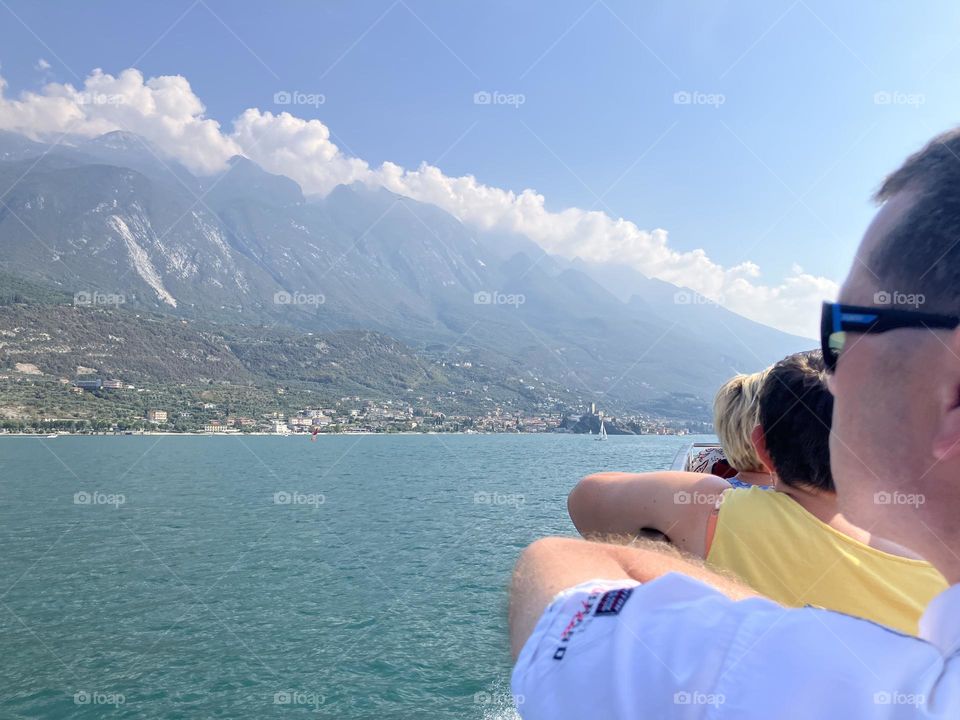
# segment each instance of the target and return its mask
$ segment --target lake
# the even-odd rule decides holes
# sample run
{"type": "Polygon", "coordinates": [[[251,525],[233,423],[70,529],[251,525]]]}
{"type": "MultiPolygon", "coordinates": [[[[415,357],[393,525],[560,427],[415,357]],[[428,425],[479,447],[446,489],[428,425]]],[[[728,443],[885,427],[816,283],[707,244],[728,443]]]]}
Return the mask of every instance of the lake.
{"type": "Polygon", "coordinates": [[[541,535],[575,533],[565,511],[565,497],[580,476],[600,469],[647,470],[664,468],[692,437],[612,437],[606,442],[574,435],[451,435],[361,436],[340,435],[317,437],[120,437],[0,438],[0,718],[262,718],[289,715],[341,718],[512,718],[506,626],[506,591],[513,562],[524,546],[541,535]]]}

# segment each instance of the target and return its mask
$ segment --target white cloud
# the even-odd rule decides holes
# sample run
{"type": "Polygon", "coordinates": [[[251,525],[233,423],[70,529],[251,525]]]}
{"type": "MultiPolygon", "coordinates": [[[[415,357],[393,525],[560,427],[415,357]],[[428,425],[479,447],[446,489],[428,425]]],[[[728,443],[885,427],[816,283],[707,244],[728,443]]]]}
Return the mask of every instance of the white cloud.
{"type": "Polygon", "coordinates": [[[141,135],[168,157],[176,158],[191,170],[200,173],[211,173],[224,169],[228,158],[241,152],[239,146],[221,132],[219,123],[204,116],[204,107],[184,77],[164,76],[145,81],[139,70],[128,69],[115,76],[96,69],[87,77],[82,88],[78,89],[69,84],[49,83],[39,92],[25,92],[17,100],[4,97],[5,82],[0,78],[0,128],[21,132],[36,139],[47,139],[65,134],[92,137],[115,130],[126,130],[141,135]]]}
{"type": "Polygon", "coordinates": [[[39,58],[37,62],[34,67],[35,70],[43,72],[50,70],[51,66],[49,62],[43,58],[39,58]]]}
{"type": "Polygon", "coordinates": [[[372,176],[366,162],[346,155],[331,141],[329,129],[318,120],[305,120],[284,112],[277,115],[255,109],[248,109],[234,121],[234,129],[231,138],[246,155],[269,171],[286,175],[295,179],[310,193],[325,195],[337,185],[371,180],[372,176]]]}
{"type": "Polygon", "coordinates": [[[425,164],[413,172],[386,162],[376,173],[380,183],[392,191],[440,206],[466,222],[482,228],[499,228],[524,234],[549,252],[568,258],[579,257],[593,261],[626,264],[650,276],[690,288],[742,315],[791,333],[812,337],[818,334],[819,306],[822,300],[836,295],[838,288],[834,281],[805,273],[798,265],[781,281],[773,286],[760,283],[761,269],[749,260],[727,269],[715,262],[701,249],[680,253],[669,247],[667,230],[644,230],[627,220],[613,218],[602,212],[572,208],[556,213],[546,210],[544,197],[532,190],[516,193],[483,185],[470,176],[452,178],[444,175],[439,169],[425,164]]]}
{"type": "Polygon", "coordinates": [[[284,174],[299,182],[307,193],[325,194],[338,184],[360,181],[441,207],[473,227],[503,229],[524,234],[547,250],[560,256],[626,264],[649,276],[689,287],[747,317],[793,333],[815,337],[819,301],[837,293],[836,282],[803,272],[798,266],[776,284],[763,284],[760,268],[748,261],[725,269],[701,250],[679,252],[670,248],[666,229],[643,230],[631,221],[613,218],[602,212],[570,208],[559,213],[546,210],[544,197],[532,189],[515,192],[482,184],[472,176],[451,177],[427,163],[409,171],[389,161],[374,169],[361,159],[348,156],[331,140],[329,128],[318,120],[306,120],[284,112],[275,114],[251,107],[234,120],[231,131],[225,132],[217,121],[206,117],[204,106],[183,76],[163,76],[146,80],[138,70],[128,69],[114,76],[97,69],[88,76],[80,90],[69,84],[49,83],[39,92],[25,92],[16,99],[4,97],[6,83],[0,76],[0,129],[13,130],[41,139],[66,133],[90,137],[114,130],[126,130],[143,136],[164,155],[178,160],[193,171],[205,175],[226,169],[226,161],[235,154],[244,154],[272,172],[284,174]]]}

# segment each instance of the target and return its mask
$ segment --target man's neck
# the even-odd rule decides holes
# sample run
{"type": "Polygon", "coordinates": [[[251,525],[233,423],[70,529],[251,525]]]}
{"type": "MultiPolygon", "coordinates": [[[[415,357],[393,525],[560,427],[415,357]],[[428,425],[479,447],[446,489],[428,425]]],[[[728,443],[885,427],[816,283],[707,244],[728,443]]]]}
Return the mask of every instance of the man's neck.
{"type": "Polygon", "coordinates": [[[932,519],[929,523],[921,521],[925,534],[914,541],[910,541],[904,538],[904,542],[909,542],[923,558],[935,566],[951,585],[960,584],[960,539],[955,531],[935,530],[932,519]]]}
{"type": "Polygon", "coordinates": [[[936,559],[930,561],[945,578],[950,586],[960,584],[960,563],[958,563],[955,556],[951,556],[952,564],[945,559],[941,562],[936,559]]]}
{"type": "MultiPolygon", "coordinates": [[[[925,559],[919,554],[904,546],[874,534],[852,523],[840,512],[836,492],[810,490],[778,484],[777,491],[787,495],[797,502],[808,512],[822,522],[859,542],[889,554],[912,559],[925,559]]],[[[960,561],[954,556],[954,560],[960,565],[960,561]]]]}

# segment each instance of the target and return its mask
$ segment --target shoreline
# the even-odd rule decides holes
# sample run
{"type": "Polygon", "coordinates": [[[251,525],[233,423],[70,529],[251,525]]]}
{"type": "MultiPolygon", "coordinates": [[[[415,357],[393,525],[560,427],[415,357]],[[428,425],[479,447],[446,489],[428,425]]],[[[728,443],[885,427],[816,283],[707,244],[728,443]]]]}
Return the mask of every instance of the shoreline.
{"type": "MultiPolygon", "coordinates": [[[[298,438],[354,436],[424,436],[475,435],[479,436],[506,435],[528,435],[533,436],[552,435],[564,435],[590,437],[598,436],[584,433],[536,432],[467,432],[461,431],[439,432],[421,432],[405,431],[389,432],[355,431],[328,433],[319,433],[315,436],[310,433],[232,432],[221,432],[215,433],[199,432],[137,431],[128,433],[121,432],[95,433],[0,433],[0,438],[20,438],[55,439],[61,437],[135,437],[139,436],[180,437],[283,437],[298,438]]],[[[616,434],[608,437],[693,437],[693,434],[616,434]]]]}
{"type": "Polygon", "coordinates": [[[236,432],[178,432],[156,431],[134,431],[136,432],[76,433],[0,433],[0,438],[7,437],[54,439],[50,436],[63,437],[122,437],[145,436],[200,437],[243,437],[256,436],[279,437],[323,437],[365,435],[397,436],[462,435],[543,435],[576,434],[574,433],[554,433],[472,432],[455,431],[445,432],[424,432],[402,431],[391,432],[353,431],[329,433],[319,433],[315,436],[310,433],[236,432]]]}

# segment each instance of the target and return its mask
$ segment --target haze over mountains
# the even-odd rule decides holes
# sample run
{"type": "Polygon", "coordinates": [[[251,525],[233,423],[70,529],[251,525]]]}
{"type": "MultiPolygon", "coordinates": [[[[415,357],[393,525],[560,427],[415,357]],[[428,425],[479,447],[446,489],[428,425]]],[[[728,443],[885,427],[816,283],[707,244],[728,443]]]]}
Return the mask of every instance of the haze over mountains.
{"type": "Polygon", "coordinates": [[[121,132],[50,145],[0,131],[0,269],[8,276],[93,300],[123,297],[122,312],[150,312],[229,325],[261,326],[319,333],[361,329],[387,334],[414,349],[453,359],[496,358],[515,371],[565,386],[603,404],[639,411],[710,399],[720,383],[734,372],[753,370],[814,343],[747,320],[688,291],[617,265],[560,260],[545,253],[529,239],[470,229],[443,209],[362,185],[338,186],[324,198],[306,197],[293,179],[268,173],[245,157],[234,157],[224,174],[199,178],[177,163],[166,161],[140,137],[121,132]]]}

